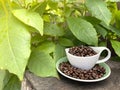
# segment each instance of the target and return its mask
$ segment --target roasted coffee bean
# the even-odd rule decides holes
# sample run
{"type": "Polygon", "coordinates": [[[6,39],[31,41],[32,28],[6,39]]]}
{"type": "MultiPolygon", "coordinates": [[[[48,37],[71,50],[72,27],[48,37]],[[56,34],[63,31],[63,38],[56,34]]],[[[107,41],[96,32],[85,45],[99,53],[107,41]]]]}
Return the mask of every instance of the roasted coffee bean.
{"type": "Polygon", "coordinates": [[[61,64],[60,62],[59,68],[63,73],[71,77],[77,78],[78,79],[91,80],[97,79],[103,77],[104,74],[106,73],[104,67],[101,66],[97,64],[91,69],[89,70],[84,70],[77,68],[73,67],[69,62],[62,62],[61,64]]]}
{"type": "Polygon", "coordinates": [[[86,46],[80,45],[82,46],[76,46],[72,47],[69,49],[69,53],[76,56],[84,57],[88,56],[92,56],[96,54],[98,54],[91,48],[86,46]]]}

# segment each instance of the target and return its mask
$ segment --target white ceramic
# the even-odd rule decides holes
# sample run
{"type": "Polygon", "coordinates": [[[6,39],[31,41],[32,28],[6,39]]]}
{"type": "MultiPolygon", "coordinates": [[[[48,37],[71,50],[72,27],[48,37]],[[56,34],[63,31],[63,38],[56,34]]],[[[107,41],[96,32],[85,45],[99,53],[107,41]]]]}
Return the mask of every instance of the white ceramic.
{"type": "Polygon", "coordinates": [[[73,55],[68,52],[69,50],[69,48],[66,48],[65,50],[68,60],[72,66],[73,65],[75,67],[80,68],[84,70],[88,70],[94,67],[95,64],[97,64],[105,62],[108,60],[109,60],[110,56],[111,58],[111,53],[109,49],[105,47],[91,47],[97,54],[92,56],[82,57],[73,55]],[[105,49],[108,53],[107,56],[100,60],[99,59],[101,54],[105,49]]]}
{"type": "Polygon", "coordinates": [[[105,63],[100,63],[99,65],[103,67],[104,67],[106,72],[104,76],[98,79],[90,80],[86,80],[74,78],[67,75],[62,72],[59,68],[60,63],[65,62],[69,61],[68,60],[66,57],[62,57],[64,58],[59,59],[56,64],[56,68],[59,73],[64,76],[72,80],[83,82],[96,82],[101,81],[106,79],[110,76],[111,72],[111,70],[109,66],[105,63]]]}

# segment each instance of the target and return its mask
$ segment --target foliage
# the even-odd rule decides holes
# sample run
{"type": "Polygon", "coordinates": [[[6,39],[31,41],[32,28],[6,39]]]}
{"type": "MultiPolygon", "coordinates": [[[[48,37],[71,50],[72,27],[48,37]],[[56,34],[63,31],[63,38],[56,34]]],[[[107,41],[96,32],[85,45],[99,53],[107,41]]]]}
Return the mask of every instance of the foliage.
{"type": "Polygon", "coordinates": [[[82,41],[90,45],[97,45],[98,41],[97,35],[96,31],[90,23],[85,20],[80,18],[76,18],[75,16],[75,18],[71,17],[73,18],[70,17],[67,19],[68,25],[71,31],[76,37],[77,38],[81,41],[82,41]],[[85,27],[86,26],[88,27],[85,27]]]}
{"type": "Polygon", "coordinates": [[[120,10],[118,10],[117,5],[118,0],[62,0],[8,0],[0,0],[0,70],[1,68],[0,75],[1,79],[0,80],[0,89],[7,90],[20,90],[20,83],[23,79],[25,70],[28,69],[35,74],[42,77],[46,77],[51,76],[58,77],[55,67],[56,61],[65,55],[64,49],[71,46],[78,45],[91,45],[96,46],[105,45],[106,42],[110,41],[113,48],[118,56],[120,56],[119,39],[120,41],[120,10]]]}
{"type": "Polygon", "coordinates": [[[0,70],[0,77],[1,75],[0,82],[0,90],[20,90],[21,85],[20,81],[17,76],[14,75],[9,73],[9,72],[4,70],[0,70]]]}
{"type": "Polygon", "coordinates": [[[90,0],[86,0],[86,3],[85,3],[88,9],[92,14],[94,16],[99,19],[103,21],[104,21],[108,26],[111,20],[111,14],[107,7],[106,8],[106,3],[101,0],[92,0],[92,3],[90,0]],[[99,4],[98,5],[98,3],[99,3],[99,4]],[[94,5],[94,6],[93,7],[93,5],[94,5]]]}

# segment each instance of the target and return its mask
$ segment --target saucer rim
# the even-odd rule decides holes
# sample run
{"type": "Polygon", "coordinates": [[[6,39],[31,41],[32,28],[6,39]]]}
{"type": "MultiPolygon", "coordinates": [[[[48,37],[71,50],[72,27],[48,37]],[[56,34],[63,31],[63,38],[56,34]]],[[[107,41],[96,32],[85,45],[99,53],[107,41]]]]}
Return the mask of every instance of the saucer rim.
{"type": "Polygon", "coordinates": [[[106,66],[105,69],[107,68],[108,72],[109,73],[107,73],[102,77],[98,79],[90,80],[86,80],[74,78],[67,75],[62,72],[59,68],[59,64],[62,62],[67,62],[67,60],[68,62],[67,57],[63,57],[59,59],[56,64],[56,68],[59,73],[65,77],[69,78],[69,79],[82,82],[96,82],[101,81],[106,79],[110,76],[111,72],[111,70],[108,64],[104,63],[100,63],[100,65],[104,64],[106,66]]]}

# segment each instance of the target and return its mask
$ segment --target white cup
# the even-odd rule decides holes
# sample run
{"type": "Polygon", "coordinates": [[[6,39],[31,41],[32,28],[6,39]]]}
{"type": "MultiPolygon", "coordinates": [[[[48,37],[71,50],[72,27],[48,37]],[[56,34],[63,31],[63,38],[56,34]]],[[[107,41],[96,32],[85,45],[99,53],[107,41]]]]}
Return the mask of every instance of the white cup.
{"type": "Polygon", "coordinates": [[[108,60],[109,60],[109,59],[111,56],[111,52],[108,48],[104,47],[91,47],[97,54],[96,55],[83,57],[73,55],[69,53],[69,48],[66,48],[65,50],[68,60],[72,66],[83,69],[84,70],[88,70],[94,67],[95,64],[97,64],[105,62],[108,60]],[[105,50],[106,50],[108,54],[107,55],[107,56],[100,60],[99,60],[101,53],[105,50]]]}

